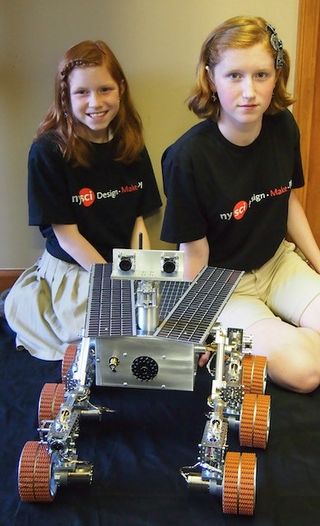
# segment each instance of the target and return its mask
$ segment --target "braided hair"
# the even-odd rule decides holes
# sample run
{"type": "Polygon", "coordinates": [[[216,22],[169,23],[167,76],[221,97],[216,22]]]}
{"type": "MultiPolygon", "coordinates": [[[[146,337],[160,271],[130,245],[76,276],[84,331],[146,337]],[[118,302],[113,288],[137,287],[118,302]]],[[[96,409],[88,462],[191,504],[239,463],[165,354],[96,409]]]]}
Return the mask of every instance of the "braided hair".
{"type": "Polygon", "coordinates": [[[84,68],[105,65],[109,73],[117,84],[122,93],[119,111],[109,126],[116,146],[115,151],[115,160],[128,164],[136,160],[144,146],[141,119],[134,106],[131,98],[128,84],[122,68],[110,48],[102,41],[93,41],[87,40],[79,43],[68,50],[59,64],[55,80],[55,99],[37,130],[37,137],[50,133],[58,144],[64,157],[74,165],[91,166],[91,144],[78,134],[76,123],[71,110],[69,80],[70,73],[76,68],[84,68]]]}

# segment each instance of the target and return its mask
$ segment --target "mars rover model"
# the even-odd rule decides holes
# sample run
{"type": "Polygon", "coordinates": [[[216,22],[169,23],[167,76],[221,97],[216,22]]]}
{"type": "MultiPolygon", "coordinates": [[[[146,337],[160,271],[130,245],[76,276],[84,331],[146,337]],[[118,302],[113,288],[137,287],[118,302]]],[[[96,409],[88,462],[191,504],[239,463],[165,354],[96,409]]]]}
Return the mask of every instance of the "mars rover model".
{"type": "Polygon", "coordinates": [[[181,468],[181,473],[190,488],[203,489],[222,498],[222,508],[225,513],[250,515],[254,513],[256,490],[256,454],[251,452],[228,452],[227,436],[229,429],[235,428],[239,435],[240,445],[252,448],[265,448],[268,440],[270,416],[270,397],[264,393],[266,384],[266,359],[251,353],[252,341],[236,328],[224,329],[215,322],[241,277],[243,272],[206,266],[191,283],[183,281],[183,253],[178,251],[116,249],[113,256],[113,264],[97,264],[92,267],[86,319],[81,344],[69,346],[62,363],[62,384],[44,384],[40,397],[38,413],[40,441],[27,441],[20,456],[18,479],[20,497],[24,501],[49,502],[54,499],[58,487],[76,482],[92,483],[93,465],[78,459],[76,444],[82,418],[99,418],[108,409],[94,406],[90,401],[90,392],[93,385],[133,388],[193,391],[199,354],[207,352],[210,357],[206,367],[213,380],[208,399],[208,414],[199,448],[198,459],[194,465],[181,468]]]}

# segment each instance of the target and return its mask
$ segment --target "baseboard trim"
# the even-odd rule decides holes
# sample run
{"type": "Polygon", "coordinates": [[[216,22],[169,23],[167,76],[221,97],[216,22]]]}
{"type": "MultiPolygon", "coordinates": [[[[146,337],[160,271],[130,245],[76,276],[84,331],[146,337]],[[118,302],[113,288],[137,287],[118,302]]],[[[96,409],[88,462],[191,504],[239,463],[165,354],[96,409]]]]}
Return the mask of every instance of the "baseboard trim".
{"type": "Polygon", "coordinates": [[[13,284],[21,274],[24,270],[25,269],[2,269],[4,268],[0,269],[0,292],[12,286],[13,284]]]}

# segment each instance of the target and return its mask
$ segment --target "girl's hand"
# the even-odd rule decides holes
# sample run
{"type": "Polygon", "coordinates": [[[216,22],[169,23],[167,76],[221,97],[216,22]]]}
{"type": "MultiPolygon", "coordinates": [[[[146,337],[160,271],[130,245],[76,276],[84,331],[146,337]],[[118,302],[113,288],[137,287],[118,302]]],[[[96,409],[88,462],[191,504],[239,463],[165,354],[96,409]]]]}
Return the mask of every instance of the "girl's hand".
{"type": "Polygon", "coordinates": [[[66,252],[81,266],[88,271],[93,263],[106,263],[106,261],[100,254],[80,233],[76,224],[67,225],[53,224],[52,227],[59,243],[62,249],[66,252]]]}

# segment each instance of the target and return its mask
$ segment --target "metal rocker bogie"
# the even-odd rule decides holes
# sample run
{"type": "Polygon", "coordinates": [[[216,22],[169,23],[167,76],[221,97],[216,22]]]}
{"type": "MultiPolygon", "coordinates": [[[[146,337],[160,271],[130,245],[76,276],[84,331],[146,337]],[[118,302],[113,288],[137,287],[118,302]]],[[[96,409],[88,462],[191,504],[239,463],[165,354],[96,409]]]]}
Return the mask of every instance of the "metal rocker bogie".
{"type": "MultiPolygon", "coordinates": [[[[248,394],[243,383],[243,371],[247,361],[246,356],[252,358],[251,351],[252,343],[250,339],[244,338],[241,330],[237,329],[224,330],[217,325],[212,333],[210,346],[212,354],[208,367],[213,377],[211,393],[208,399],[209,411],[199,449],[198,461],[195,465],[182,468],[181,472],[190,487],[205,489],[213,494],[222,496],[223,509],[225,513],[252,515],[254,511],[256,492],[256,455],[252,453],[237,454],[228,452],[227,438],[229,428],[239,430],[240,444],[244,446],[265,448],[268,440],[270,419],[270,396],[262,394],[248,394]],[[252,418],[248,417],[248,409],[252,418]]],[[[261,386],[265,386],[266,367],[256,371],[263,377],[259,379],[261,386]]]]}
{"type": "Polygon", "coordinates": [[[91,405],[90,396],[93,385],[150,389],[193,390],[199,354],[209,353],[207,369],[212,378],[211,392],[208,397],[208,413],[199,449],[199,456],[196,465],[181,468],[181,473],[190,488],[203,489],[222,497],[222,508],[225,513],[253,515],[256,489],[256,454],[228,451],[228,428],[238,431],[241,446],[265,448],[268,440],[270,416],[270,397],[264,394],[266,383],[266,360],[252,355],[252,341],[238,328],[223,329],[216,321],[225,304],[242,276],[242,272],[206,266],[191,283],[183,282],[183,253],[178,251],[114,250],[112,273],[110,264],[94,265],[91,272],[89,295],[84,333],[80,344],[68,346],[62,365],[62,384],[45,384],[39,400],[39,442],[27,442],[21,454],[19,465],[19,492],[22,500],[51,502],[54,498],[58,487],[74,482],[91,483],[93,478],[93,464],[78,459],[76,445],[82,418],[101,420],[102,414],[113,410],[91,405]],[[168,300],[175,297],[173,304],[168,300]]]}

